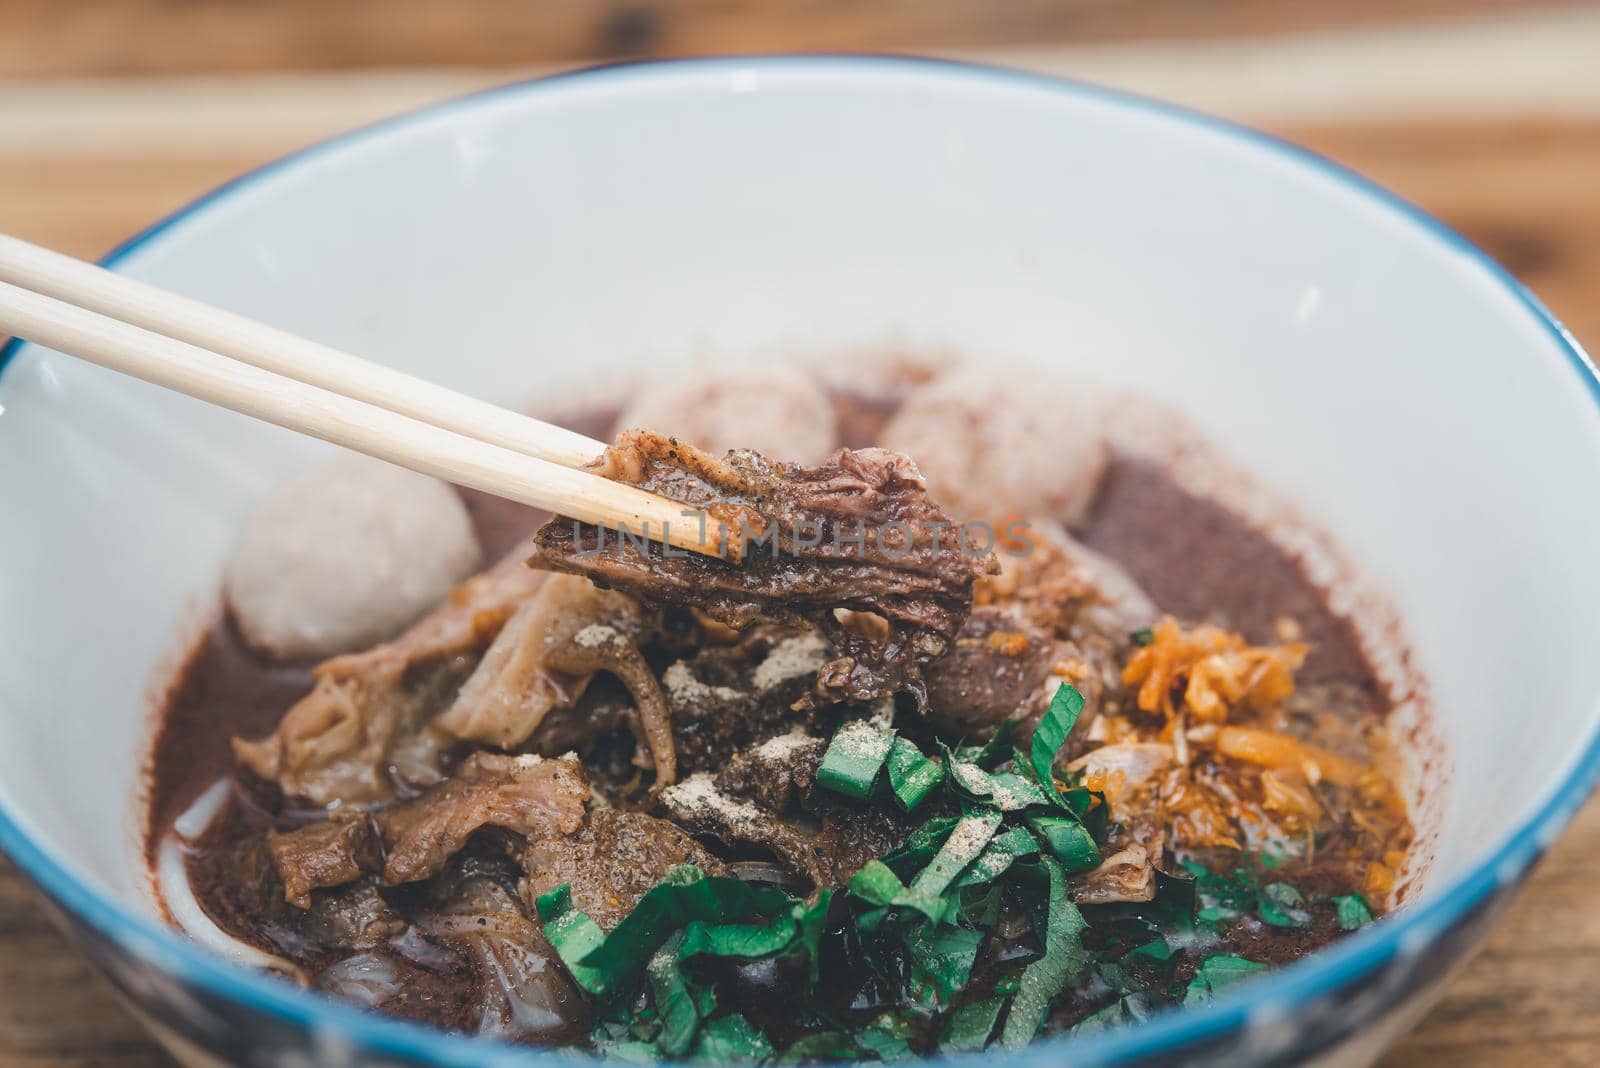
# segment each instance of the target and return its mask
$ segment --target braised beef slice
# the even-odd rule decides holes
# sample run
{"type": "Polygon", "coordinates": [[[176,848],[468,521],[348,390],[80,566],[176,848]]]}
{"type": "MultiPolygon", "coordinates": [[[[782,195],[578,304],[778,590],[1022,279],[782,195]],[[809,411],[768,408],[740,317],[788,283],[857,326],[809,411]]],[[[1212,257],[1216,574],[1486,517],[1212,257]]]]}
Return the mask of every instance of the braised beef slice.
{"type": "Polygon", "coordinates": [[[759,627],[745,640],[730,646],[712,646],[668,666],[661,677],[662,687],[668,705],[680,770],[685,773],[723,768],[732,754],[808,721],[807,697],[814,693],[817,674],[832,653],[828,645],[816,632],[784,634],[773,628],[759,627]]]}
{"type": "Polygon", "coordinates": [[[826,740],[798,734],[780,736],[766,744],[736,755],[716,777],[715,783],[718,790],[730,796],[750,801],[773,813],[785,813],[798,801],[800,794],[811,786],[827,746],[826,740]]]}
{"type": "Polygon", "coordinates": [[[252,945],[305,966],[328,960],[331,954],[374,947],[404,930],[406,923],[379,893],[376,877],[363,873],[342,885],[305,891],[305,906],[292,905],[279,861],[265,838],[232,843],[213,854],[211,875],[217,880],[214,892],[203,897],[208,911],[217,922],[252,945]]]}
{"type": "Polygon", "coordinates": [[[921,667],[946,652],[971,608],[973,581],[995,569],[993,557],[964,550],[959,527],[928,497],[920,472],[908,457],[881,449],[842,450],[818,468],[778,462],[738,449],[719,459],[652,431],[625,430],[595,467],[600,473],[683,502],[687,510],[703,511],[728,548],[727,559],[715,559],[637,540],[565,519],[554,520],[537,533],[534,565],[586,575],[599,585],[631,593],[649,603],[695,606],[713,619],[741,629],[759,621],[810,622],[830,638],[837,654],[818,675],[816,691],[821,699],[863,702],[904,689],[922,698],[921,667]],[[838,609],[870,617],[840,620],[838,609]]]}
{"type": "Polygon", "coordinates": [[[1026,720],[1040,713],[1055,688],[1046,686],[1053,668],[1078,656],[1076,647],[1033,625],[1008,608],[991,606],[976,608],[959,633],[950,654],[927,668],[930,724],[941,739],[951,743],[987,740],[1006,719],[1016,717],[1026,720]]]}
{"type": "Polygon", "coordinates": [[[724,864],[675,824],[637,812],[598,808],[592,809],[576,833],[563,837],[530,838],[522,858],[526,875],[521,887],[523,899],[529,902],[563,884],[569,885],[573,906],[590,916],[604,930],[610,930],[627,915],[643,894],[661,881],[676,864],[693,864],[709,875],[727,874],[724,864]]]}
{"type": "Polygon", "coordinates": [[[338,886],[354,881],[365,872],[375,872],[381,869],[380,853],[374,827],[369,815],[358,810],[338,810],[329,819],[286,832],[268,831],[265,843],[282,884],[286,901],[300,909],[311,908],[311,890],[338,886]]]}

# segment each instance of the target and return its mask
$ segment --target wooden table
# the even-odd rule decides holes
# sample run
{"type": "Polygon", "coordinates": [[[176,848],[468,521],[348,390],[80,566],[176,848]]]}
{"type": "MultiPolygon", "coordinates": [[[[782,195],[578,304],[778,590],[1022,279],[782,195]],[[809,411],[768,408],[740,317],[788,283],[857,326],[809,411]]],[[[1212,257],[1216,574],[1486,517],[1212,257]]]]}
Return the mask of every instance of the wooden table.
{"type": "MultiPolygon", "coordinates": [[[[110,87],[94,83],[0,85],[0,228],[77,254],[92,255],[211,186],[296,145],[381,113],[505,77],[504,70],[452,68],[327,81],[313,75],[273,76],[260,83],[215,83],[215,101],[195,116],[195,86],[181,79],[110,87]]],[[[1600,337],[1600,108],[1568,107],[1572,93],[1542,82],[1532,87],[1497,87],[1492,106],[1454,107],[1472,87],[1443,93],[1426,107],[1393,109],[1403,118],[1375,117],[1367,106],[1345,115],[1311,92],[1287,108],[1277,93],[1257,120],[1387,184],[1464,231],[1530,284],[1582,339],[1600,337]]],[[[1520,1068],[1580,1068],[1600,1061],[1600,923],[1600,808],[1593,802],[1557,846],[1480,957],[1456,980],[1434,1013],[1387,1058],[1386,1068],[1473,1068],[1513,1064],[1520,1068]]],[[[49,926],[20,877],[0,857],[0,1067],[139,1066],[170,1063],[108,996],[103,984],[49,926]]],[[[1017,62],[1120,80],[1236,114],[1232,101],[1252,99],[1250,85],[1225,86],[1237,65],[1219,51],[1214,71],[1189,70],[1190,82],[1171,82],[1174,66],[1125,51],[1013,56],[1017,62]]],[[[1325,78],[1343,62],[1318,43],[1303,64],[1325,78]]],[[[1384,76],[1374,66],[1360,65],[1362,83],[1384,76]]],[[[141,0],[133,9],[167,10],[162,0],[141,0]]],[[[1353,9],[1370,16],[1380,5],[1358,2],[1353,9]]],[[[1314,5],[1290,5],[1305,22],[1314,5]]],[[[52,26],[70,44],[73,25],[52,26]]],[[[40,12],[52,6],[41,1],[19,5],[40,12]]],[[[1182,6],[1154,4],[1169,17],[1182,6]]],[[[708,4],[681,5],[704,16],[708,4]]],[[[182,68],[167,56],[156,68],[182,68]]],[[[950,33],[935,20],[930,34],[950,33]]],[[[1273,77],[1263,66],[1252,77],[1273,77]]]]}

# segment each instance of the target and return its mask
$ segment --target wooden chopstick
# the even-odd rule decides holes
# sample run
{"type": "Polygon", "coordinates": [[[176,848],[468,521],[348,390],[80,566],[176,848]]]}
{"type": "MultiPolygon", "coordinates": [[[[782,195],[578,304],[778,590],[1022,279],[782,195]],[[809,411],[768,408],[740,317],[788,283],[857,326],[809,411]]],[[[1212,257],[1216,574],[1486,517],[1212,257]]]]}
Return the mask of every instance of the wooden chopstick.
{"type": "Polygon", "coordinates": [[[664,541],[677,548],[718,556],[722,531],[686,511],[683,504],[625,484],[458,433],[385,408],[220,355],[209,350],[7,282],[0,282],[0,330],[149,382],[418,471],[582,521],[664,541]]]}
{"type": "Polygon", "coordinates": [[[165,336],[473,438],[568,467],[580,467],[601,455],[606,444],[574,432],[451,390],[365,359],[10,236],[0,233],[0,280],[165,336]]]}

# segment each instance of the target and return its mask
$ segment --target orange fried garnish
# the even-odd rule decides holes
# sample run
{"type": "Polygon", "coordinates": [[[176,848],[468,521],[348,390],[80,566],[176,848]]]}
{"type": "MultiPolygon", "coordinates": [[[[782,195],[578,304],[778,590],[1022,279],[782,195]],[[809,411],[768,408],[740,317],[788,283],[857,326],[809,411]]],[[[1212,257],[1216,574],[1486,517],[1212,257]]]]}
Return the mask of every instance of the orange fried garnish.
{"type": "Polygon", "coordinates": [[[1161,788],[1162,801],[1170,819],[1169,826],[1175,845],[1190,849],[1204,847],[1242,850],[1243,846],[1235,834],[1235,806],[1199,775],[1189,773],[1184,769],[1174,769],[1161,788]]]}
{"type": "Polygon", "coordinates": [[[1234,759],[1274,769],[1298,772],[1311,784],[1327,781],[1341,787],[1350,787],[1367,774],[1367,768],[1362,764],[1279,732],[1257,728],[1225,726],[1217,733],[1216,746],[1219,752],[1234,759]]]}
{"type": "Polygon", "coordinates": [[[1186,630],[1168,616],[1153,629],[1150,643],[1132,653],[1122,673],[1123,684],[1137,687],[1137,704],[1143,710],[1175,717],[1181,708],[1189,711],[1196,723],[1225,721],[1231,708],[1241,706],[1262,710],[1290,696],[1294,690],[1293,672],[1302,664],[1308,650],[1302,642],[1272,646],[1251,646],[1240,635],[1206,624],[1186,630]]]}
{"type": "Polygon", "coordinates": [[[1261,773],[1262,803],[1265,808],[1293,820],[1314,825],[1322,817],[1323,809],[1315,797],[1306,779],[1289,770],[1269,769],[1261,773]]]}

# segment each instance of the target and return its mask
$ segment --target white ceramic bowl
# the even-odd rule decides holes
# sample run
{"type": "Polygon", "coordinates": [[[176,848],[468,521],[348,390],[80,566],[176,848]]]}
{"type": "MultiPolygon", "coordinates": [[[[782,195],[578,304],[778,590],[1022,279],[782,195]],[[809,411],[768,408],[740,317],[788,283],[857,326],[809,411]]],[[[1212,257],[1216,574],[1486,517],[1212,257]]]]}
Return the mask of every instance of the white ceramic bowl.
{"type": "MultiPolygon", "coordinates": [[[[115,268],[491,398],[522,400],[542,384],[710,351],[727,354],[922,342],[1091,373],[1179,405],[1236,458],[1323,525],[1401,610],[1455,769],[1426,891],[1395,916],[1216,1005],[1071,1044],[1074,1065],[1143,1061],[1244,1064],[1313,1056],[1366,1061],[1415,1016],[1585,796],[1596,778],[1600,568],[1600,416],[1594,372],[1573,340],[1501,269],[1441,225],[1340,168],[1271,139],[1143,100],[999,71],[904,60],[799,58],[618,67],[516,86],[383,124],[298,155],[225,187],[114,253],[115,268]]],[[[0,844],[43,889],[124,994],[183,1047],[259,1064],[550,1061],[374,1017],[212,958],[157,922],[131,827],[153,670],[214,591],[224,554],[248,506],[319,446],[30,346],[9,350],[0,389],[0,844]]],[[[1055,1064],[1068,1052],[1052,1041],[987,1063],[1055,1064]]]]}

